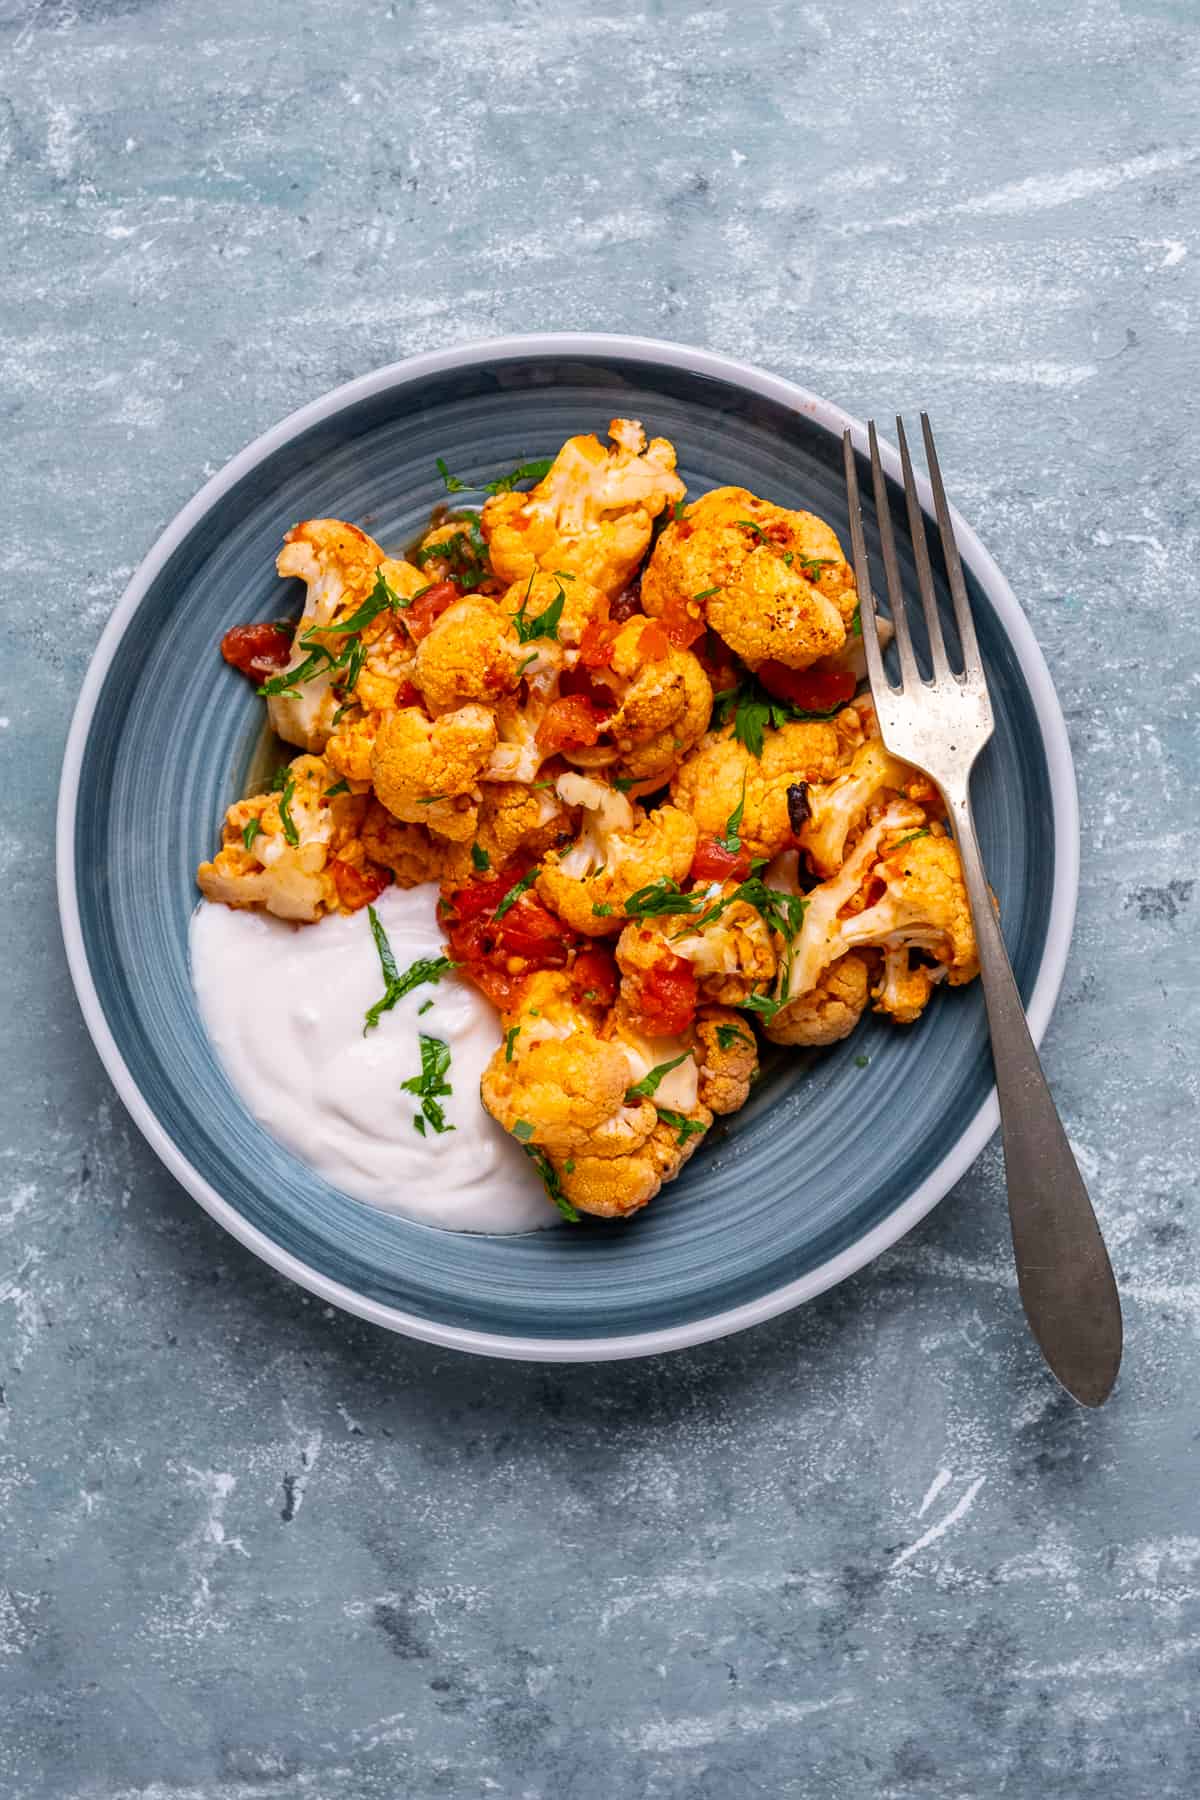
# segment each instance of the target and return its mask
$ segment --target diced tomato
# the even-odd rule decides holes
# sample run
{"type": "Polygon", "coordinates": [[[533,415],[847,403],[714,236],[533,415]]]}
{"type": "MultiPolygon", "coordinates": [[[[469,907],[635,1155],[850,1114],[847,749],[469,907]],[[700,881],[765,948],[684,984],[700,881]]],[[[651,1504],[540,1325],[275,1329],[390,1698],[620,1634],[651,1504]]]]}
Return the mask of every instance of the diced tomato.
{"type": "Polygon", "coordinates": [[[490,916],[510,889],[526,871],[520,864],[514,862],[506,865],[483,881],[474,881],[446,895],[446,901],[453,916],[460,920],[471,920],[485,914],[490,916]]]}
{"type": "Polygon", "coordinates": [[[349,911],[356,911],[374,901],[392,880],[391,871],[367,860],[361,869],[335,856],[329,864],[334,880],[340,904],[349,911]]]}
{"type": "Polygon", "coordinates": [[[770,659],[758,667],[757,678],[770,694],[803,710],[818,712],[827,712],[835,709],[853,697],[857,686],[857,679],[850,671],[831,669],[794,670],[774,659],[770,659]]]}
{"type": "Polygon", "coordinates": [[[714,837],[702,836],[699,840],[690,871],[692,880],[697,883],[723,882],[731,880],[743,881],[750,875],[751,854],[744,847],[734,854],[718,843],[714,837]]]}
{"type": "Polygon", "coordinates": [[[422,701],[421,693],[412,682],[405,680],[398,685],[396,696],[396,705],[401,708],[421,705],[422,701]]]}
{"type": "Polygon", "coordinates": [[[489,963],[476,961],[472,962],[460,959],[462,963],[462,973],[473,982],[500,1011],[510,1010],[516,1005],[521,989],[533,971],[527,970],[514,974],[495,967],[489,963]]]}
{"type": "Polygon", "coordinates": [[[433,584],[404,610],[402,615],[410,637],[418,642],[428,635],[438,617],[463,596],[459,588],[453,581],[444,581],[433,584]]]}
{"type": "Polygon", "coordinates": [[[615,1001],[618,989],[618,972],[612,953],[599,947],[590,947],[578,952],[570,970],[576,999],[588,999],[608,1009],[615,1001]]]}
{"type": "Polygon", "coordinates": [[[656,662],[664,659],[670,654],[671,640],[663,626],[654,620],[648,620],[641,630],[638,640],[638,651],[647,662],[656,662]]]}
{"type": "Polygon", "coordinates": [[[694,618],[685,610],[680,610],[664,616],[659,622],[666,637],[670,643],[681,649],[687,649],[705,634],[707,628],[702,618],[694,618]]]}
{"type": "Polygon", "coordinates": [[[561,966],[567,961],[568,933],[562,921],[545,907],[532,893],[523,894],[501,920],[498,928],[500,944],[507,953],[534,961],[541,967],[561,966]]]}
{"type": "Polygon", "coordinates": [[[273,622],[263,622],[232,627],[221,639],[221,653],[225,661],[259,684],[286,667],[291,655],[293,632],[289,626],[273,622]]]}
{"type": "Polygon", "coordinates": [[[527,871],[515,860],[486,881],[474,881],[446,896],[442,922],[455,959],[464,965],[464,971],[498,1004],[508,1004],[498,978],[522,977],[533,969],[564,967],[574,942],[565,925],[530,890],[521,894],[496,921],[494,914],[505,897],[527,871]],[[508,964],[519,958],[523,967],[515,971],[508,964]]]}
{"type": "Polygon", "coordinates": [[[612,662],[614,641],[619,630],[619,623],[605,620],[591,620],[585,627],[580,640],[579,663],[586,668],[597,668],[610,666],[612,662]]]}
{"type": "Polygon", "coordinates": [[[672,1036],[686,1031],[694,1019],[698,1000],[696,975],[690,961],[668,952],[648,970],[640,970],[629,984],[633,991],[626,996],[633,1023],[649,1036],[672,1036]]]}
{"type": "Polygon", "coordinates": [[[608,714],[583,694],[569,694],[552,701],[537,728],[536,743],[545,756],[559,751],[595,745],[598,741],[608,714]]]}

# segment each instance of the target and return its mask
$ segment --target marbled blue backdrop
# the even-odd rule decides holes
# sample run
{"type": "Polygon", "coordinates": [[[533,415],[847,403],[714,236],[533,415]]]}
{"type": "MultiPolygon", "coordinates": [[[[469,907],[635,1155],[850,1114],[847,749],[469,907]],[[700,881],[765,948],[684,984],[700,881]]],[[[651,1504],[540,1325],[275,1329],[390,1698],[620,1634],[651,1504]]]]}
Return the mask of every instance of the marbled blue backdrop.
{"type": "Polygon", "coordinates": [[[685,6],[290,0],[0,0],[0,363],[4,634],[0,671],[4,990],[0,1035],[0,1793],[15,1800],[742,1800],[1191,1797],[1200,1789],[1200,1280],[1196,1272],[1197,301],[1200,18],[1188,0],[685,6]],[[61,957],[52,886],[52,810],[67,719],[93,644],[133,565],[205,475],[280,415],[338,381],[414,350],[512,329],[590,326],[677,337],[756,359],[863,413],[931,408],[953,494],[1013,579],[1059,682],[1080,771],[1084,865],[1079,932],[1046,1059],[1112,1246],[1127,1306],[1128,1362],[1111,1406],[1085,1416],[1058,1395],[1023,1333],[1010,1270],[999,1159],[992,1151],[919,1232],[839,1292],[754,1334],[652,1364],[549,1371],[444,1356],[330,1313],[253,1262],[175,1189],[130,1128],[84,1036],[61,957]]]}

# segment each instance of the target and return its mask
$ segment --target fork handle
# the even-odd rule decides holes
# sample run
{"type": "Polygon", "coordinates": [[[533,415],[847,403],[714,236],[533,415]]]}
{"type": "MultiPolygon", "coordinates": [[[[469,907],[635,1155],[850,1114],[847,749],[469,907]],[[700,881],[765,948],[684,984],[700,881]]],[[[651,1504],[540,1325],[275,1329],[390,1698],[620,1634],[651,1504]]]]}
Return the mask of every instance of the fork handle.
{"type": "Polygon", "coordinates": [[[1114,1385],[1122,1353],[1122,1321],[1119,1297],[1107,1252],[1090,1200],[1049,1089],[1031,1035],[985,875],[966,785],[959,793],[945,791],[973,916],[990,1033],[999,1105],[1011,1228],[1019,1290],[1028,1322],[1049,1367],[1065,1389],[1084,1405],[1100,1406],[1114,1385]]]}

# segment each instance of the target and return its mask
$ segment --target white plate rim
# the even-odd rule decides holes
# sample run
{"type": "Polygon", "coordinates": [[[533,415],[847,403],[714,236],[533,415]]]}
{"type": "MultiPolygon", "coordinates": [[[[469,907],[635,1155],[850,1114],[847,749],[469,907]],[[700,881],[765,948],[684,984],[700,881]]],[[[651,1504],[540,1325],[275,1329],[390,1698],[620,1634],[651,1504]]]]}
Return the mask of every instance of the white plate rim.
{"type": "MultiPolygon", "coordinates": [[[[604,1338],[529,1338],[443,1325],[371,1299],[321,1274],[247,1221],[194,1167],[166,1133],[132,1077],[104,1015],[86,954],[77,897],[74,846],[80,772],[91,722],[107,672],[133,613],[170,556],[220,498],[264,459],[298,435],[341,409],[387,389],[468,365],[529,355],[611,355],[708,374],[805,413],[838,437],[849,427],[858,450],[867,453],[866,424],[806,388],[719,353],[662,340],[622,334],[558,332],[510,335],[417,354],[354,379],[296,410],[235,455],[177,514],[138,566],[100,637],[77,701],[65,749],[57,811],[57,890],[62,931],[72,980],[87,1029],[111,1081],[139,1130],[168,1170],[216,1221],[261,1259],[319,1298],[385,1328],[442,1347],[501,1358],[551,1363],[605,1361],[660,1354],[723,1337],[782,1314],[848,1278],[904,1236],[939,1202],[979,1155],[997,1128],[1000,1114],[994,1088],[945,1155],[908,1198],[873,1229],[816,1268],[754,1300],[677,1326],[604,1338]]],[[[1040,1044],[1061,988],[1072,935],[1079,885],[1079,811],[1073,762],[1064,718],[1043,654],[1009,584],[971,527],[952,507],[958,548],[996,610],[1028,683],[1046,754],[1053,812],[1055,868],[1046,941],[1028,1010],[1031,1033],[1040,1044]]],[[[883,466],[894,479],[901,480],[898,452],[881,440],[883,466]]],[[[917,478],[925,512],[933,511],[929,485],[917,478]]]]}

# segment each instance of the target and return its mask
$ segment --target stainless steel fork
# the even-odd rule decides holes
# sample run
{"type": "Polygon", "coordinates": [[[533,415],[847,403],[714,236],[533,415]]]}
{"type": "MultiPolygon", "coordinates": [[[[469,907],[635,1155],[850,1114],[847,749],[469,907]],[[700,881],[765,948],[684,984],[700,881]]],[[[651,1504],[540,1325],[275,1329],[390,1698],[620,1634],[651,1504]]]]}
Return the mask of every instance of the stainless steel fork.
{"type": "Polygon", "coordinates": [[[1018,1284],[1027,1319],[1049,1367],[1068,1392],[1084,1405],[1101,1405],[1113,1387],[1121,1360],[1122,1322],[1118,1293],[1101,1233],[1038,1059],[991,898],[972,815],[969,788],[972,765],[994,730],[991,703],[929,421],[921,414],[925,449],[964,667],[958,674],[950,666],[940,623],[922,513],[902,421],[896,421],[915,567],[928,633],[932,680],[924,680],[914,654],[875,425],[868,424],[875,507],[901,676],[899,689],[888,680],[880,650],[851,433],[843,434],[852,545],[870,685],[884,743],[893,754],[923,770],[938,786],[952,821],[973,916],[992,1045],[1018,1284]]]}

